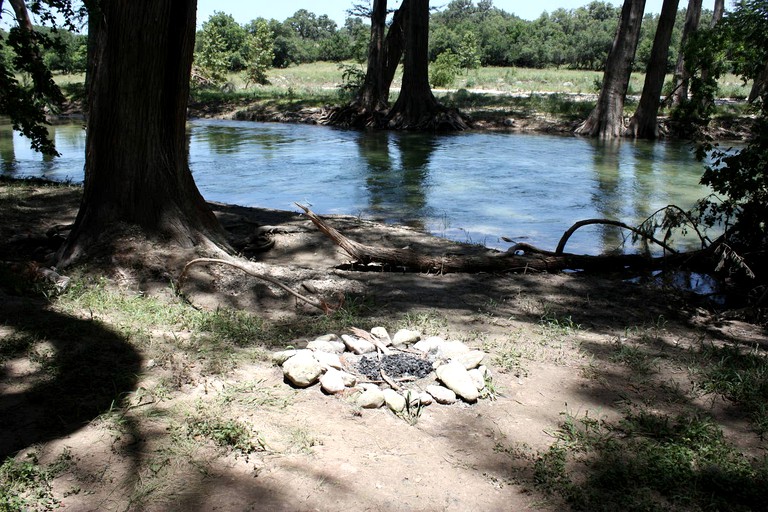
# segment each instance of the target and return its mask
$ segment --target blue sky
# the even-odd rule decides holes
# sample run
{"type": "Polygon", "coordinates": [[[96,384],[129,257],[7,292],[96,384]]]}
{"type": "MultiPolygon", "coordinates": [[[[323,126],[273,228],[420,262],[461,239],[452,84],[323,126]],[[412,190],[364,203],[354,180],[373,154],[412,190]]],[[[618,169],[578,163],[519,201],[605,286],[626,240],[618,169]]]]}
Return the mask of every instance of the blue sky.
{"type": "MultiPolygon", "coordinates": [[[[244,24],[258,17],[273,18],[282,21],[298,10],[303,8],[318,15],[325,14],[341,25],[346,16],[345,11],[353,4],[353,0],[327,0],[322,2],[302,0],[265,0],[254,1],[232,0],[198,0],[198,27],[216,11],[220,11],[232,15],[238,23],[244,24]]],[[[494,6],[525,19],[535,19],[545,10],[550,12],[558,8],[572,9],[588,4],[590,0],[494,0],[494,6]]],[[[659,13],[663,0],[647,0],[646,7],[646,12],[659,13]]],[[[431,5],[436,6],[447,5],[449,0],[433,1],[431,5]]],[[[623,4],[622,0],[608,0],[616,6],[623,4]]],[[[680,8],[684,8],[688,3],[684,0],[680,0],[680,8]]],[[[399,5],[400,1],[390,1],[394,5],[399,5]]]]}

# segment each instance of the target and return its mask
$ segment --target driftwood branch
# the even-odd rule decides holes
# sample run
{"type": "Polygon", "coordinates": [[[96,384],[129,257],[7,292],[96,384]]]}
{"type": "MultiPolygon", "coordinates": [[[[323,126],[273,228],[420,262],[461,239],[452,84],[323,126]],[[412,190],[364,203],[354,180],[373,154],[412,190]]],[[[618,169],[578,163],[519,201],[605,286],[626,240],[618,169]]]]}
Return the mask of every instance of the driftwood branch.
{"type": "Polygon", "coordinates": [[[637,254],[603,255],[596,256],[551,252],[542,250],[527,244],[517,244],[505,252],[488,252],[484,254],[470,255],[442,254],[438,256],[424,255],[409,249],[399,249],[369,246],[347,238],[305,206],[297,204],[320,231],[325,234],[354,260],[362,264],[377,263],[411,271],[448,273],[459,272],[471,273],[482,272],[557,271],[568,269],[578,269],[596,271],[622,270],[629,268],[641,270],[658,269],[670,266],[689,264],[712,254],[712,246],[702,250],[688,253],[675,253],[660,257],[653,257],[637,254]]]}
{"type": "Polygon", "coordinates": [[[192,266],[204,264],[220,264],[227,265],[240,270],[251,276],[268,282],[279,287],[300,300],[328,314],[332,312],[336,309],[325,302],[311,299],[295,291],[275,278],[256,272],[237,262],[220,259],[210,258],[198,258],[187,263],[183,269],[178,279],[180,288],[183,283],[188,271],[192,266]]]}
{"type": "Polygon", "coordinates": [[[664,242],[659,240],[645,232],[637,228],[628,225],[619,221],[604,219],[586,219],[575,223],[562,236],[554,253],[559,255],[563,254],[565,246],[567,242],[576,230],[587,225],[607,225],[619,227],[630,231],[643,238],[653,242],[673,254],[678,252],[664,242]]]}

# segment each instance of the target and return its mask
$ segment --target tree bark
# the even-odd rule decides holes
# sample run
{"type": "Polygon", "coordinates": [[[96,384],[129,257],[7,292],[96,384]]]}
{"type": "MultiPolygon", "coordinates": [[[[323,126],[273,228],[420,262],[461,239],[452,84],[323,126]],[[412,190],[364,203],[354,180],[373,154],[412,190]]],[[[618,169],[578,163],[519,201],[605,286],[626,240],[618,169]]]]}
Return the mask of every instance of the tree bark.
{"type": "Polygon", "coordinates": [[[389,128],[408,130],[460,130],[468,127],[455,111],[451,111],[440,104],[433,95],[429,84],[428,67],[429,0],[409,0],[409,6],[406,16],[406,42],[403,81],[400,94],[388,116],[389,128]]]}
{"type": "Polygon", "coordinates": [[[702,0],[689,0],[683,32],[681,38],[680,48],[674,74],[674,90],[672,96],[672,104],[679,105],[688,99],[688,85],[690,77],[690,73],[686,66],[684,51],[688,40],[691,36],[698,28],[700,21],[702,5],[702,0]]]}
{"type": "Polygon", "coordinates": [[[358,101],[363,110],[372,113],[388,108],[389,87],[385,88],[383,71],[384,67],[385,52],[384,48],[387,11],[387,0],[374,0],[371,15],[371,34],[368,51],[368,58],[366,76],[358,101]]]}
{"type": "Polygon", "coordinates": [[[766,83],[768,83],[768,62],[762,72],[754,79],[753,84],[748,97],[748,102],[751,103],[755,102],[763,93],[766,87],[766,83]]]}
{"type": "Polygon", "coordinates": [[[196,187],[189,169],[185,128],[191,66],[195,34],[196,0],[159,0],[148,2],[107,0],[100,3],[98,17],[92,25],[96,30],[89,88],[89,111],[86,145],[84,195],[72,233],[59,254],[60,264],[67,264],[109,246],[103,238],[117,237],[123,229],[139,229],[145,236],[166,242],[171,241],[185,247],[198,246],[229,249],[224,232],[196,187]]]}
{"type": "Polygon", "coordinates": [[[630,122],[625,135],[636,138],[647,139],[656,139],[658,135],[658,125],[657,121],[658,113],[661,102],[661,95],[667,68],[668,53],[676,17],[679,0],[664,0],[661,11],[649,62],[648,63],[644,85],[638,107],[630,122]]]}
{"type": "Polygon", "coordinates": [[[640,31],[645,5],[645,0],[625,0],[623,5],[620,23],[610,52],[608,56],[601,89],[596,106],[589,117],[574,131],[578,134],[586,135],[603,139],[609,139],[621,136],[623,131],[623,108],[636,49],[639,39],[640,31]]]}
{"type": "Polygon", "coordinates": [[[403,0],[400,8],[395,11],[392,21],[385,40],[384,48],[382,84],[388,95],[398,67],[402,59],[405,48],[407,15],[410,9],[410,0],[403,0]]]}

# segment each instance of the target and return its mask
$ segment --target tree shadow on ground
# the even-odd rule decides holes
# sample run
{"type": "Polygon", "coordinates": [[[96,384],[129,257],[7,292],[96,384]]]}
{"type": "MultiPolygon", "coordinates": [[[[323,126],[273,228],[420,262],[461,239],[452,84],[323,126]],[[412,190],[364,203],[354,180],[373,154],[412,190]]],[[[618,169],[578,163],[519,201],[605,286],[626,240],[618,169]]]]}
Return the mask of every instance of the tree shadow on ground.
{"type": "Polygon", "coordinates": [[[104,412],[121,407],[127,394],[134,390],[140,370],[142,358],[121,335],[98,321],[80,319],[46,309],[45,303],[4,295],[0,289],[0,325],[2,329],[0,340],[0,380],[4,385],[0,390],[0,461],[31,445],[63,437],[76,431],[104,412]]]}

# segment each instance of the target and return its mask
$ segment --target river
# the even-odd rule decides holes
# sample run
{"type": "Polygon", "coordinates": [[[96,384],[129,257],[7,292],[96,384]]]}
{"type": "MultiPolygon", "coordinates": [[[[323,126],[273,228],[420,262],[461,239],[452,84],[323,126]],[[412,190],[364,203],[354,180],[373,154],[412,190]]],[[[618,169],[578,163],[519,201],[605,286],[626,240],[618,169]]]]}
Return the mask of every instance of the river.
{"type": "MultiPolygon", "coordinates": [[[[695,160],[691,146],[678,142],[635,142],[625,140],[610,144],[584,138],[536,134],[477,133],[429,134],[355,131],[319,126],[194,119],[188,124],[190,164],[197,185],[208,200],[258,207],[295,210],[294,202],[306,204],[319,214],[347,214],[410,225],[444,237],[504,249],[512,244],[501,238],[530,243],[545,249],[554,249],[563,232],[576,221],[589,218],[608,218],[636,225],[653,212],[671,203],[686,209],[710,192],[698,183],[704,165],[695,160]]],[[[45,157],[30,151],[28,141],[0,122],[0,174],[7,176],[33,176],[82,182],[86,134],[81,123],[58,124],[50,129],[61,157],[45,157]]],[[[569,243],[567,251],[593,254],[620,249],[624,236],[617,228],[596,226],[578,230],[569,243]]],[[[692,248],[696,241],[689,239],[682,244],[692,248]]]]}

